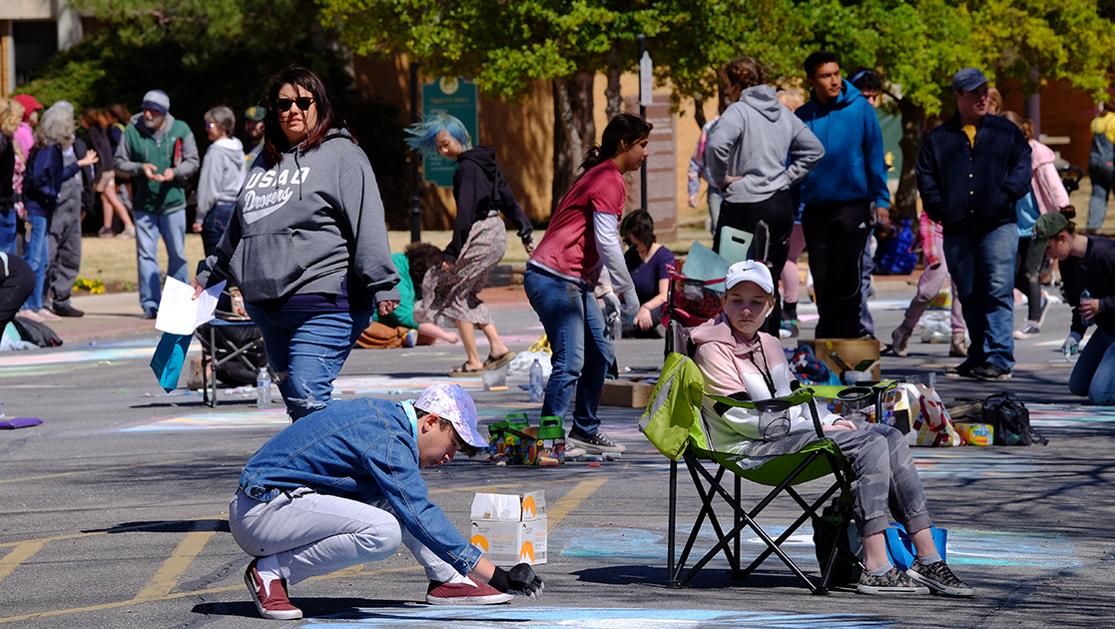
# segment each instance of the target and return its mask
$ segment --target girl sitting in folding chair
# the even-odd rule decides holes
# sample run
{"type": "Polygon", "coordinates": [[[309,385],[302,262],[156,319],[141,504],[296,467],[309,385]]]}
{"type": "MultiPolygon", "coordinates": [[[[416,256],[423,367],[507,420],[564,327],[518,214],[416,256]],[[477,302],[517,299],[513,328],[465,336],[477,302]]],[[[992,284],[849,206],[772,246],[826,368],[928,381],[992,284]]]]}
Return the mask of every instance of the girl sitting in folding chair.
{"type": "MultiPolygon", "coordinates": [[[[866,568],[856,589],[863,594],[926,594],[930,591],[953,596],[973,596],[974,590],[956,577],[941,558],[933,542],[930,529],[931,521],[923,489],[904,435],[890,426],[868,423],[829,414],[821,420],[826,437],[837,444],[854,472],[854,513],[862,539],[866,568]],[[918,557],[911,569],[902,574],[888,560],[884,535],[890,513],[888,500],[896,506],[895,516],[903,522],[914,542],[918,557]]],[[[773,279],[766,265],[750,260],[733,264],[728,271],[722,314],[689,332],[696,347],[694,360],[704,376],[706,393],[727,396],[743,396],[752,401],[791,395],[793,377],[778,338],[758,331],[773,308],[773,279]]],[[[706,416],[706,431],[715,449],[758,458],[795,452],[817,438],[806,406],[802,403],[774,421],[750,409],[738,408],[706,416]]]]}

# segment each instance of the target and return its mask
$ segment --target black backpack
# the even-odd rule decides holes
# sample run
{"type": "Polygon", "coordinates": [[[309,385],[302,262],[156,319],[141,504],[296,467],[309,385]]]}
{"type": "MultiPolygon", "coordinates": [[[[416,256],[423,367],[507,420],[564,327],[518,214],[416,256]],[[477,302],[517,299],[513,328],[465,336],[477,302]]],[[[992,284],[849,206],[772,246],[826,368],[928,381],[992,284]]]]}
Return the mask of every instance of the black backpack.
{"type": "Polygon", "coordinates": [[[996,393],[986,398],[983,403],[983,421],[994,426],[994,445],[1031,445],[1036,442],[1047,445],[1049,441],[1031,427],[1029,412],[1022,401],[1012,393],[996,393]]]}

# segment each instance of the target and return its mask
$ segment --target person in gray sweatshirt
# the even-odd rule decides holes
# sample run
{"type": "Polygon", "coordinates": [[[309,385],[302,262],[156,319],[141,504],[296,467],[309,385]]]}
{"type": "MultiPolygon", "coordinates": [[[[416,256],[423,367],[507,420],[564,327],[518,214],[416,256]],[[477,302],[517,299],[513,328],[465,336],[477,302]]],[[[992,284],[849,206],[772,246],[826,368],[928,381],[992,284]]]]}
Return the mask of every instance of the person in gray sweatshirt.
{"type": "Polygon", "coordinates": [[[208,110],[204,116],[205,125],[208,138],[211,143],[205,154],[197,191],[197,213],[192,227],[193,233],[201,233],[205,256],[213,255],[220,240],[226,230],[235,209],[236,201],[245,179],[246,162],[243,157],[243,146],[240,140],[233,136],[236,123],[232,110],[227,107],[221,106],[208,110]]]}
{"type": "MultiPolygon", "coordinates": [[[[714,250],[721,254],[723,231],[726,227],[745,232],[753,236],[746,258],[762,260],[770,268],[780,273],[785,263],[794,220],[794,196],[790,188],[803,179],[825,154],[823,145],[804,123],[780,102],[774,89],[766,84],[762,67],[755,59],[744,56],[729,63],[724,71],[729,83],[729,96],[739,99],[727,108],[709,132],[705,160],[711,182],[718,186],[724,197],[714,238],[714,250]],[[765,224],[765,235],[759,224],[765,224]]],[[[767,320],[767,332],[777,337],[781,318],[779,292],[774,293],[775,310],[767,320]]]]}
{"type": "Polygon", "coordinates": [[[309,70],[291,66],[275,77],[266,94],[267,117],[264,154],[253,165],[236,201],[236,211],[214,253],[200,263],[194,283],[195,294],[227,277],[241,288],[246,311],[263,335],[269,362],[292,421],[324,408],[331,399],[332,384],[361,332],[367,327],[373,310],[386,317],[399,303],[399,275],[391,260],[382,201],[369,161],[334,112],[321,80],[309,70]]]}

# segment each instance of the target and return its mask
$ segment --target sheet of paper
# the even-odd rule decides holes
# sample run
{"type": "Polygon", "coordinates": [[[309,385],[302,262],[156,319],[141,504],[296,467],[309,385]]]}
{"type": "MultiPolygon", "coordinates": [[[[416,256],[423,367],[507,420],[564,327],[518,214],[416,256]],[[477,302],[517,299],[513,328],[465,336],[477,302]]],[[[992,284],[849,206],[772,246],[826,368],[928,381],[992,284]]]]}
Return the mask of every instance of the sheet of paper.
{"type": "Polygon", "coordinates": [[[194,290],[190,285],[168,276],[164,285],[156,322],[156,330],[181,335],[191,335],[198,326],[213,319],[218,299],[226,283],[223,281],[203,291],[195,301],[192,297],[194,290]]]}

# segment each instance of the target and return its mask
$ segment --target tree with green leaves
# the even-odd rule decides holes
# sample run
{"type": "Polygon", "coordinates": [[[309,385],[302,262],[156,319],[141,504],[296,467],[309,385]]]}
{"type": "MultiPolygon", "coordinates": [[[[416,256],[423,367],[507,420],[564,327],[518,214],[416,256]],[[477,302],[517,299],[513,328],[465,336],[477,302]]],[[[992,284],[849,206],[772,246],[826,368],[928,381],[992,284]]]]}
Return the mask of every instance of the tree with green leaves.
{"type": "Polygon", "coordinates": [[[681,3],[662,8],[659,3],[646,0],[526,0],[518,2],[491,2],[487,0],[460,0],[449,4],[436,0],[383,1],[367,0],[319,0],[326,23],[339,28],[343,42],[359,54],[404,54],[421,64],[427,75],[450,75],[470,77],[488,95],[515,100],[524,95],[534,80],[550,81],[555,114],[553,199],[555,203],[572,181],[581,156],[595,140],[593,79],[601,71],[608,77],[606,96],[610,115],[620,109],[619,74],[637,66],[636,38],[642,32],[652,39],[680,23],[686,16],[678,12],[681,3]]]}

